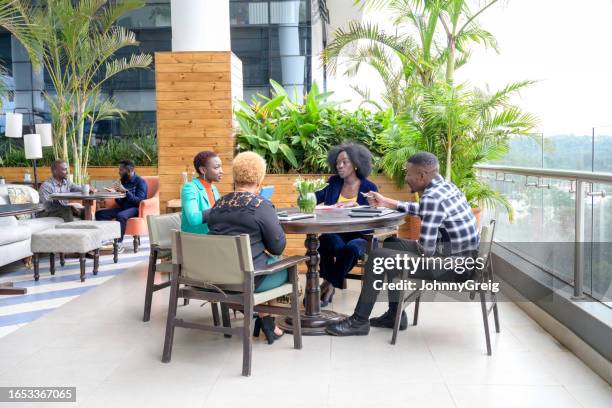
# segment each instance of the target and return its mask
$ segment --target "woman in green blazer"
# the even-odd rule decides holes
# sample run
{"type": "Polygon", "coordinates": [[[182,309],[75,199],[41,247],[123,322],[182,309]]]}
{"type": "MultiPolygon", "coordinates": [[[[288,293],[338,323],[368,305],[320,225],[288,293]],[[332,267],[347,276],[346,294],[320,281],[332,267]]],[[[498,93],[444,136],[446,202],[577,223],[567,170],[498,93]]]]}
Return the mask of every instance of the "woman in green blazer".
{"type": "Polygon", "coordinates": [[[181,229],[184,232],[203,234],[208,234],[207,216],[209,211],[220,197],[219,190],[212,184],[221,180],[223,173],[221,160],[216,153],[209,151],[204,151],[197,154],[194,158],[194,167],[198,173],[198,177],[184,184],[181,191],[182,216],[181,229]]]}

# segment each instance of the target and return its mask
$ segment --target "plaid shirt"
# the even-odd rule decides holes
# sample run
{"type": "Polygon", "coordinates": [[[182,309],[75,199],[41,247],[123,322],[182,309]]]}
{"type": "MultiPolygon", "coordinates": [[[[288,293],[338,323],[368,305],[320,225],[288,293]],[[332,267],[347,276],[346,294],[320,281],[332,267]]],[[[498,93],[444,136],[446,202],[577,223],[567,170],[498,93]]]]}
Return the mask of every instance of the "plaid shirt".
{"type": "Polygon", "coordinates": [[[397,210],[413,215],[417,215],[421,220],[420,236],[419,243],[424,256],[443,255],[467,255],[479,250],[479,237],[476,220],[464,195],[453,183],[446,181],[438,174],[425,189],[418,203],[412,202],[400,202],[397,210]]]}

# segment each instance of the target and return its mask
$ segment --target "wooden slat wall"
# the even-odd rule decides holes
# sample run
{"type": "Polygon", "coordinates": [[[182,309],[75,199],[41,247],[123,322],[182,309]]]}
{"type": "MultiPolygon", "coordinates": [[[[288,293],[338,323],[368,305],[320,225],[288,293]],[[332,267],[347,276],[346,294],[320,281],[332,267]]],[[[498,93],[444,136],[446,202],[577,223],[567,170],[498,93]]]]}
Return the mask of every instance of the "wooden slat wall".
{"type": "MultiPolygon", "coordinates": [[[[191,176],[193,155],[202,150],[214,150],[222,158],[225,176],[218,187],[222,195],[232,190],[231,163],[234,153],[234,127],[232,111],[234,99],[242,97],[242,69],[240,60],[228,52],[165,52],[156,54],[156,82],[158,141],[160,185],[162,212],[167,201],[171,199],[180,198],[181,172],[186,170],[191,176]]],[[[276,185],[273,201],[277,207],[295,207],[297,196],[292,186],[296,175],[268,175],[264,183],[276,185]]],[[[384,177],[375,177],[374,182],[378,184],[382,192],[395,198],[409,199],[409,195],[398,190],[391,181],[384,177]]],[[[290,236],[286,253],[290,255],[304,253],[304,236],[290,236]]],[[[407,227],[403,226],[402,231],[406,234],[407,227]]]]}
{"type": "Polygon", "coordinates": [[[193,158],[199,151],[212,150],[218,153],[224,164],[225,176],[218,187],[223,194],[232,189],[231,165],[234,149],[233,101],[237,98],[242,98],[242,65],[240,60],[230,52],[160,52],[155,54],[156,74],[157,124],[160,187],[160,198],[163,213],[166,201],[180,197],[181,173],[186,170],[190,176],[193,171],[193,158]]]}

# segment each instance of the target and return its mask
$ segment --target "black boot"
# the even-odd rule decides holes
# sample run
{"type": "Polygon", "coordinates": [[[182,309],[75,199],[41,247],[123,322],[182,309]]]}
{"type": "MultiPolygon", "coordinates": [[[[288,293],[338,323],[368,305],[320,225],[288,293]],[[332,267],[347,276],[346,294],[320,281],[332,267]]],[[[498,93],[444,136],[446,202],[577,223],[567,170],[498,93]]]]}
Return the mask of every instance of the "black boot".
{"type": "Polygon", "coordinates": [[[259,337],[260,332],[262,325],[262,320],[258,315],[255,319],[254,327],[253,332],[253,336],[255,337],[259,337]]]}
{"type": "Polygon", "coordinates": [[[370,325],[367,320],[363,322],[358,320],[353,316],[351,316],[341,321],[331,324],[326,327],[326,332],[331,335],[338,336],[346,336],[365,335],[369,335],[370,325]]]}
{"type": "MultiPolygon", "coordinates": [[[[373,327],[389,328],[393,328],[395,320],[395,311],[387,310],[384,314],[378,317],[370,319],[370,325],[373,327]]],[[[400,323],[399,330],[406,330],[408,325],[406,311],[402,311],[400,323]]]]}

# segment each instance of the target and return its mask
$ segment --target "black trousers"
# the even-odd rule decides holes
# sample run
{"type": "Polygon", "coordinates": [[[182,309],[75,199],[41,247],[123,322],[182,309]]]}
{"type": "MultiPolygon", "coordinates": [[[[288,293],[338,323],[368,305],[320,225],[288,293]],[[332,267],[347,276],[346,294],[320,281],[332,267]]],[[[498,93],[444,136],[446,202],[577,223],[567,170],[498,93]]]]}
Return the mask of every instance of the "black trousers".
{"type": "MultiPolygon", "coordinates": [[[[398,254],[402,256],[407,253],[409,257],[421,257],[417,248],[417,242],[393,237],[383,241],[383,247],[375,249],[370,253],[365,266],[365,271],[361,293],[355,309],[354,316],[359,320],[364,321],[368,320],[377,299],[381,290],[377,288],[376,282],[385,279],[388,283],[401,277],[403,269],[394,268],[384,268],[383,273],[375,273],[374,265],[377,258],[395,258],[398,254]]],[[[417,269],[411,272],[408,277],[414,279],[446,281],[455,281],[467,279],[472,274],[459,275],[452,270],[428,268],[430,269],[417,269]]],[[[400,291],[398,290],[388,291],[389,309],[391,313],[395,313],[399,301],[400,291]]]]}

